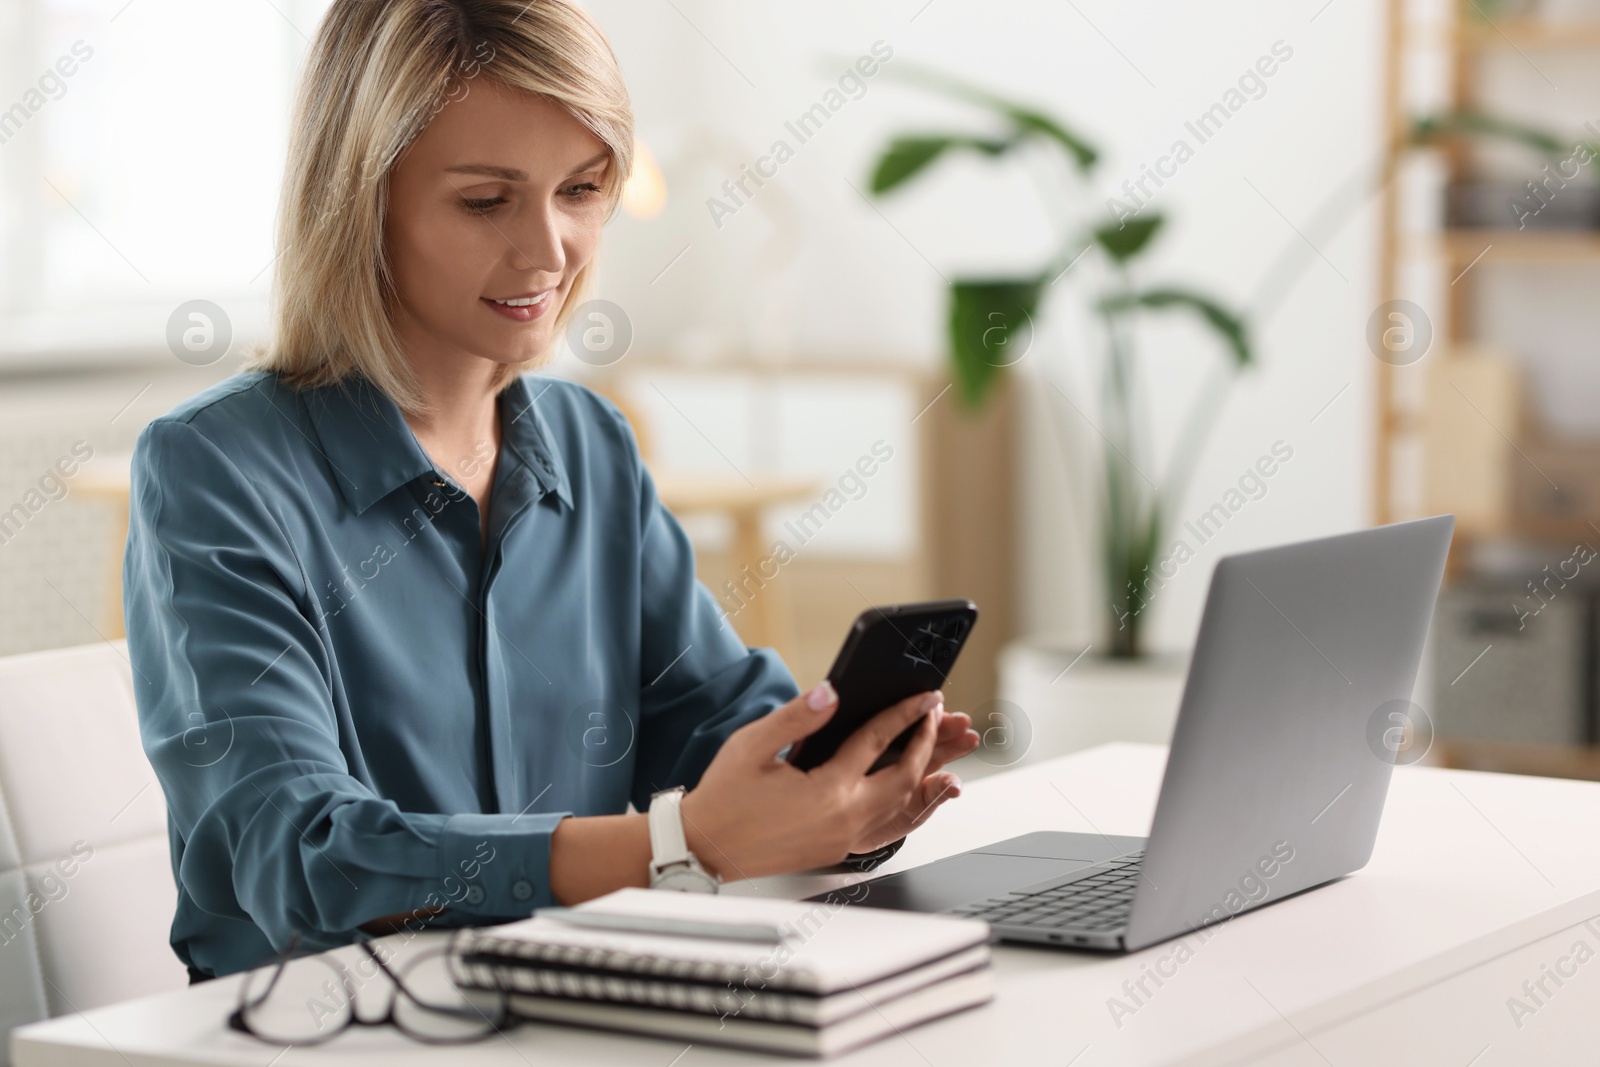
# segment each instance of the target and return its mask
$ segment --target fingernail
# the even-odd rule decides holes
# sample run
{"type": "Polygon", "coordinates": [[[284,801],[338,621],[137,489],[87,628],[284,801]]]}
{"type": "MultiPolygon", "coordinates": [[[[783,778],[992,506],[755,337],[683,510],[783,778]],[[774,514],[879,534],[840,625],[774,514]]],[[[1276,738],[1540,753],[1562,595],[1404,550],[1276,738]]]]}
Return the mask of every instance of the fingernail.
{"type": "Polygon", "coordinates": [[[819,712],[827,710],[837,701],[837,695],[830,683],[825,679],[810,690],[806,697],[806,703],[811,709],[819,712]]]}
{"type": "Polygon", "coordinates": [[[939,691],[933,691],[924,695],[919,705],[919,710],[923,712],[930,712],[943,703],[943,694],[939,691]]]}
{"type": "Polygon", "coordinates": [[[962,784],[959,777],[952,776],[950,792],[951,796],[960,796],[962,784]]]}

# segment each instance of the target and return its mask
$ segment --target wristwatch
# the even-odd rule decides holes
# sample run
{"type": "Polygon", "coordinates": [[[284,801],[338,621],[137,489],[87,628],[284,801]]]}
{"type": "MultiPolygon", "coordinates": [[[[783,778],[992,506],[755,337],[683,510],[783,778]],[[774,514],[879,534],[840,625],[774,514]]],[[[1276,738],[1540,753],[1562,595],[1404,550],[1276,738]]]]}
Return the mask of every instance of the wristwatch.
{"type": "Polygon", "coordinates": [[[652,854],[650,866],[650,888],[694,892],[719,893],[720,877],[706,870],[687,847],[679,806],[685,793],[683,785],[652,793],[648,811],[648,817],[652,854]]]}

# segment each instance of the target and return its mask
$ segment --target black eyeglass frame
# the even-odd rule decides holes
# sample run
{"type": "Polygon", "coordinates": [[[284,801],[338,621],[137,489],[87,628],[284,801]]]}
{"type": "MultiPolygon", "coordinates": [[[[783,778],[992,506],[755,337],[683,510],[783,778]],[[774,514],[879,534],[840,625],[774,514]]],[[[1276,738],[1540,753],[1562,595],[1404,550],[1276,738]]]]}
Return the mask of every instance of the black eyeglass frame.
{"type": "MultiPolygon", "coordinates": [[[[511,1012],[509,997],[504,989],[482,990],[498,996],[493,1015],[474,1007],[470,1010],[433,1004],[415,994],[406,985],[401,976],[384,961],[366,937],[355,942],[394,985],[387,1010],[380,1018],[363,1018],[357,1009],[356,998],[357,991],[349,968],[331,956],[322,961],[338,974],[350,1010],[346,1020],[328,1033],[301,1040],[287,1040],[261,1033],[249,1024],[248,1013],[262,1006],[272,994],[289,964],[298,958],[295,954],[301,939],[297,932],[281,956],[273,974],[260,994],[247,1000],[248,979],[240,987],[240,1001],[227,1020],[229,1028],[268,1044],[296,1047],[312,1047],[324,1044],[354,1027],[392,1027],[412,1040],[428,1045],[463,1045],[476,1043],[522,1022],[511,1012]],[[444,1037],[416,1032],[400,1021],[397,1006],[402,995],[422,1010],[439,1016],[454,1017],[485,1024],[483,1032],[457,1037],[444,1037]]],[[[424,954],[408,962],[408,968],[429,954],[445,954],[447,968],[454,957],[455,934],[449,944],[439,949],[425,950],[424,954]]]]}

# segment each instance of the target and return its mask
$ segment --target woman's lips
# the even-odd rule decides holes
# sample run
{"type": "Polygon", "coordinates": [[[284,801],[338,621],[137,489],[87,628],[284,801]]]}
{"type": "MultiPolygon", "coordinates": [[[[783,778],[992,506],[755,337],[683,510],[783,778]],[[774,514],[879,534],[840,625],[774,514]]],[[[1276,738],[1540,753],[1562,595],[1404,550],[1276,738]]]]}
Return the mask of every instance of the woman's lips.
{"type": "Polygon", "coordinates": [[[497,313],[514,321],[524,323],[532,321],[545,313],[552,303],[553,290],[546,292],[538,302],[527,306],[514,307],[503,305],[490,298],[480,298],[488,307],[497,313]]]}

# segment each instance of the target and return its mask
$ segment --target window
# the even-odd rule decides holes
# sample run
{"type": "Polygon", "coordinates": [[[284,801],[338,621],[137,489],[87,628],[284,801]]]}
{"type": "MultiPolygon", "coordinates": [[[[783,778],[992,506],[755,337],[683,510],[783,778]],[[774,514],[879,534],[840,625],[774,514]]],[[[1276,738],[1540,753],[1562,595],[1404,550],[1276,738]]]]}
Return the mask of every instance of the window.
{"type": "Polygon", "coordinates": [[[327,0],[18,0],[0,16],[0,176],[0,361],[62,356],[85,351],[147,352],[165,347],[166,320],[177,305],[195,298],[213,299],[231,314],[236,338],[257,335],[264,324],[274,250],[274,226],[294,79],[327,0]]]}

